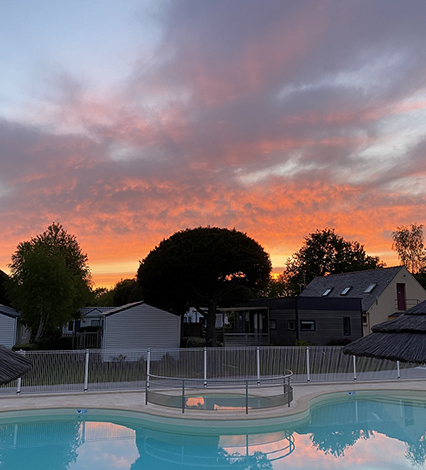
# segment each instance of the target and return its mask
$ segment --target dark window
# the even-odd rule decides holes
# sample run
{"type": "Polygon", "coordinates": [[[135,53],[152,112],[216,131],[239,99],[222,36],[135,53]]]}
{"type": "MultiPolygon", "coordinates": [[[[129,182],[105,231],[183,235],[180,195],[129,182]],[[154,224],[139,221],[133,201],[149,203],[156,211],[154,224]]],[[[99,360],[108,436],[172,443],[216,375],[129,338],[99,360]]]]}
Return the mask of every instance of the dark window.
{"type": "Polygon", "coordinates": [[[91,320],[91,327],[99,327],[100,325],[100,320],[91,320]]]}
{"type": "Polygon", "coordinates": [[[295,330],[295,320],[288,320],[288,330],[293,331],[295,330]]]}
{"type": "Polygon", "coordinates": [[[73,321],[69,321],[68,324],[68,331],[73,331],[74,323],[73,321]]]}
{"type": "Polygon", "coordinates": [[[362,317],[362,321],[364,326],[367,326],[368,324],[368,318],[367,314],[363,314],[362,317]]]}
{"type": "Polygon", "coordinates": [[[345,336],[350,336],[351,332],[351,326],[350,317],[344,317],[343,320],[343,331],[345,336]]]}
{"type": "Polygon", "coordinates": [[[270,320],[270,329],[272,330],[276,330],[276,320],[270,320]]]}
{"type": "Polygon", "coordinates": [[[303,320],[301,321],[300,322],[300,330],[303,331],[315,331],[315,321],[303,320]]]}

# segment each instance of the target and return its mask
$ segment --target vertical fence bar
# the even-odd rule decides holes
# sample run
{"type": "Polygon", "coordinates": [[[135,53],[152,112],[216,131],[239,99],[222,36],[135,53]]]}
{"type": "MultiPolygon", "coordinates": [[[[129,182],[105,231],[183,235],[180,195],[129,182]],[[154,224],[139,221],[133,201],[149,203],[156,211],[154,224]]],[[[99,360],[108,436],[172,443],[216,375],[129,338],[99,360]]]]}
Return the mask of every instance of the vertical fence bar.
{"type": "Polygon", "coordinates": [[[285,400],[286,392],[287,388],[286,387],[286,380],[284,376],[283,381],[283,396],[285,400]]]}
{"type": "Polygon", "coordinates": [[[182,413],[186,412],[185,411],[185,380],[182,380],[182,413]]]}
{"type": "Polygon", "coordinates": [[[400,373],[400,361],[397,361],[397,378],[399,379],[401,378],[400,373]]]}
{"type": "Polygon", "coordinates": [[[356,356],[353,355],[353,371],[354,376],[353,378],[355,382],[357,379],[356,362],[356,356]]]}
{"type": "Polygon", "coordinates": [[[208,348],[204,347],[204,387],[207,387],[207,349],[208,348]]]}
{"type": "Polygon", "coordinates": [[[248,380],[246,380],[246,414],[248,414],[248,402],[249,404],[248,399],[248,380]]]}
{"type": "Polygon", "coordinates": [[[291,400],[291,396],[290,391],[291,393],[290,382],[290,374],[287,379],[287,386],[288,402],[288,407],[290,407],[291,400]]]}
{"type": "Polygon", "coordinates": [[[306,350],[306,357],[307,375],[307,382],[310,383],[310,360],[309,347],[307,347],[306,350]]]}
{"type": "Polygon", "coordinates": [[[257,366],[257,384],[260,385],[260,352],[259,347],[256,348],[257,366]]]}
{"type": "MultiPolygon", "coordinates": [[[[17,387],[16,394],[19,395],[20,395],[21,391],[21,382],[22,380],[20,376],[17,381],[17,387]]],[[[22,354],[20,355],[25,356],[25,351],[21,349],[20,348],[19,354],[22,354]]]]}
{"type": "Polygon", "coordinates": [[[147,366],[146,373],[146,389],[149,390],[150,386],[150,375],[151,357],[151,350],[152,349],[148,348],[147,355],[147,363],[146,368],[147,366]]]}
{"type": "Polygon", "coordinates": [[[89,349],[86,349],[85,363],[85,367],[84,384],[84,391],[87,392],[88,388],[88,381],[89,363],[89,349]]]}

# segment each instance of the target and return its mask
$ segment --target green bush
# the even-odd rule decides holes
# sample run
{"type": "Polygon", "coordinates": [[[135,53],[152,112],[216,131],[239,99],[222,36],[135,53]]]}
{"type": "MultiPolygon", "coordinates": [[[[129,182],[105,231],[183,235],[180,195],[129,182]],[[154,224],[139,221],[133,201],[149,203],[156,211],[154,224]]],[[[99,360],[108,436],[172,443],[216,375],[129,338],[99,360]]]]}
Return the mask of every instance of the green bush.
{"type": "Polygon", "coordinates": [[[39,345],[35,343],[25,343],[27,344],[14,345],[12,348],[13,351],[20,351],[18,350],[29,351],[37,350],[39,349],[39,345]]]}
{"type": "Polygon", "coordinates": [[[188,348],[201,347],[205,347],[206,343],[205,339],[204,338],[196,337],[187,337],[182,339],[182,347],[188,348]]]}

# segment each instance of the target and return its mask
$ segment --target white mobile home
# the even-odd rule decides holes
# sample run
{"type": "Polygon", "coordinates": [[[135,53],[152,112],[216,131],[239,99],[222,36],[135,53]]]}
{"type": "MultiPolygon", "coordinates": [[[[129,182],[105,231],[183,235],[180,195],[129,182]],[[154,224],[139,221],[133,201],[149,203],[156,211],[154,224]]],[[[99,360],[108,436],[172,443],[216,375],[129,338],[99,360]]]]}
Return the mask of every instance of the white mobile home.
{"type": "Polygon", "coordinates": [[[121,306],[103,313],[102,349],[107,350],[142,349],[153,348],[180,348],[180,328],[181,322],[179,316],[149,305],[142,301],[121,306]]]}
{"type": "Polygon", "coordinates": [[[12,348],[15,344],[22,344],[28,342],[30,337],[30,331],[20,324],[18,320],[20,315],[21,314],[11,307],[0,304],[0,344],[8,348],[12,348]]]}

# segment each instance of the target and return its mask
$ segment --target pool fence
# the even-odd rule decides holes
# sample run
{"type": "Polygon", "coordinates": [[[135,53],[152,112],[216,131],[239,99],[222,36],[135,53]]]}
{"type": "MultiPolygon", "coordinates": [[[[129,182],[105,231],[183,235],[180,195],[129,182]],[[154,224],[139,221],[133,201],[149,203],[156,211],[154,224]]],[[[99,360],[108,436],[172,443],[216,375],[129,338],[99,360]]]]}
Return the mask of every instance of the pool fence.
{"type": "Polygon", "coordinates": [[[343,355],[341,347],[329,346],[289,347],[246,347],[119,350],[105,350],[95,349],[64,351],[22,351],[33,363],[32,369],[20,379],[0,387],[0,394],[24,394],[62,392],[132,390],[145,390],[147,375],[176,378],[199,379],[206,383],[212,379],[256,379],[258,385],[272,376],[281,376],[287,369],[292,371],[292,383],[320,383],[391,380],[426,379],[426,366],[402,363],[371,358],[343,355]]]}

